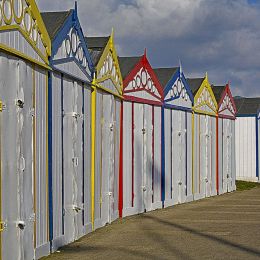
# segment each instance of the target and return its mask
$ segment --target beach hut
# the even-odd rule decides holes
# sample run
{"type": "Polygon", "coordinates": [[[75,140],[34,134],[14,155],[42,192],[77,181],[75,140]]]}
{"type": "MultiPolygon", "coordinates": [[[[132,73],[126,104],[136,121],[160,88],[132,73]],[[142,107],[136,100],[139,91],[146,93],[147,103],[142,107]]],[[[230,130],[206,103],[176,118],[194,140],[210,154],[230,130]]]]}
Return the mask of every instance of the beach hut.
{"type": "Polygon", "coordinates": [[[81,237],[92,230],[91,219],[91,93],[91,89],[93,66],[79,21],[77,14],[77,5],[74,9],[62,12],[49,12],[41,13],[43,19],[52,42],[52,50],[50,60],[50,65],[53,71],[49,73],[49,203],[50,214],[49,223],[49,228],[52,251],[81,237]]]}
{"type": "Polygon", "coordinates": [[[236,179],[239,180],[258,182],[260,181],[259,174],[259,134],[260,124],[259,126],[260,112],[260,98],[253,98],[235,97],[235,101],[237,109],[237,116],[235,128],[236,136],[235,135],[236,157],[236,179]]]}
{"type": "Polygon", "coordinates": [[[236,186],[235,182],[236,178],[236,172],[235,149],[235,128],[236,112],[236,108],[235,104],[230,88],[229,84],[223,86],[212,86],[213,92],[215,96],[218,106],[217,131],[217,177],[217,188],[218,194],[222,194],[228,192],[234,191],[236,186]]]}
{"type": "Polygon", "coordinates": [[[121,101],[123,84],[118,62],[117,55],[114,43],[114,32],[108,37],[89,37],[85,38],[95,66],[95,71],[93,83],[94,89],[92,96],[92,185],[92,224],[95,229],[113,221],[119,217],[118,205],[119,171],[120,126],[121,101]]]}
{"type": "Polygon", "coordinates": [[[38,258],[49,253],[49,239],[48,228],[49,224],[48,193],[48,89],[48,79],[49,63],[48,59],[51,49],[51,42],[36,4],[34,0],[7,0],[0,2],[0,107],[0,196],[1,237],[0,241],[1,259],[5,260],[16,259],[33,259],[38,258]]]}
{"type": "Polygon", "coordinates": [[[217,123],[217,116],[218,106],[207,75],[203,78],[188,79],[188,83],[194,95],[193,118],[193,167],[193,192],[195,200],[215,195],[217,194],[217,123]]]}
{"type": "Polygon", "coordinates": [[[122,105],[122,129],[121,169],[120,182],[121,186],[120,191],[120,212],[122,217],[148,211],[162,207],[161,194],[161,121],[163,98],[163,91],[161,85],[149,63],[146,53],[140,57],[119,57],[121,73],[122,72],[124,87],[123,93],[124,99],[122,105]]]}
{"type": "Polygon", "coordinates": [[[162,143],[163,165],[163,195],[164,207],[171,206],[180,203],[188,202],[193,200],[192,185],[192,115],[193,95],[180,66],[175,68],[160,68],[154,70],[160,82],[164,89],[164,99],[163,120],[162,124],[163,128],[163,139],[162,143]]]}

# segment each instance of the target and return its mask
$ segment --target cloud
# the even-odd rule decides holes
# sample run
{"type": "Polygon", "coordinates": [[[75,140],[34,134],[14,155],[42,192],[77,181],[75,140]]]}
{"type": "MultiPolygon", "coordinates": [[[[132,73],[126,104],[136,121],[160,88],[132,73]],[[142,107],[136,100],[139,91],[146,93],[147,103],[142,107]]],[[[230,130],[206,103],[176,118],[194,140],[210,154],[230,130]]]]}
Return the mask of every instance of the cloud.
{"type": "MultiPolygon", "coordinates": [[[[117,46],[119,55],[140,55],[146,46],[153,67],[164,66],[176,66],[180,58],[187,76],[201,76],[208,72],[210,81],[215,84],[224,84],[231,80],[234,95],[260,96],[260,89],[258,85],[260,81],[260,32],[258,28],[260,23],[260,6],[255,1],[237,0],[148,0],[78,0],[79,14],[83,29],[87,35],[109,35],[113,26],[115,29],[117,46]]],[[[49,10],[53,11],[73,8],[73,2],[69,0],[37,0],[40,10],[49,10]]]]}

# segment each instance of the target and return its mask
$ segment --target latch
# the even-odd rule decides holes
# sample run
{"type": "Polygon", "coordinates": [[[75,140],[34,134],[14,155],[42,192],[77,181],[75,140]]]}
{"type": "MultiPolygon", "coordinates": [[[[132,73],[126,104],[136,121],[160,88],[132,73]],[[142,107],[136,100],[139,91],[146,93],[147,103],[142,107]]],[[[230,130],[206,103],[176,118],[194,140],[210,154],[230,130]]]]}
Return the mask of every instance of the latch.
{"type": "Polygon", "coordinates": [[[80,118],[82,116],[80,114],[76,112],[72,112],[72,117],[74,117],[76,119],[80,118]]]}
{"type": "Polygon", "coordinates": [[[209,182],[207,176],[205,179],[206,184],[207,183],[209,182]]]}
{"type": "Polygon", "coordinates": [[[182,184],[181,180],[178,184],[180,187],[182,184]]]}
{"type": "Polygon", "coordinates": [[[76,206],[78,205],[73,205],[73,207],[72,207],[74,211],[78,212],[77,213],[83,210],[82,207],[76,206]]]}
{"type": "Polygon", "coordinates": [[[17,99],[16,102],[16,106],[20,107],[18,108],[23,108],[24,106],[24,101],[20,99],[17,99]]]}
{"type": "Polygon", "coordinates": [[[113,194],[113,192],[108,192],[108,196],[110,196],[110,198],[113,194]]]}
{"type": "Polygon", "coordinates": [[[78,167],[79,163],[79,158],[78,157],[74,157],[73,159],[72,157],[72,160],[74,167],[78,167]]]}
{"type": "Polygon", "coordinates": [[[110,126],[110,131],[113,131],[114,129],[114,124],[112,123],[111,122],[109,128],[110,126]]]}
{"type": "Polygon", "coordinates": [[[227,176],[228,180],[230,177],[230,175],[228,173],[227,176]]]}
{"type": "Polygon", "coordinates": [[[25,228],[25,221],[20,220],[18,221],[17,222],[17,226],[20,230],[24,230],[25,228]]]}
{"type": "Polygon", "coordinates": [[[144,127],[142,130],[143,135],[144,134],[146,133],[146,129],[144,127]]]}
{"type": "Polygon", "coordinates": [[[182,134],[181,131],[179,131],[178,134],[179,138],[182,134]]]}
{"type": "Polygon", "coordinates": [[[145,193],[146,189],[146,186],[142,186],[142,189],[145,193]]]}

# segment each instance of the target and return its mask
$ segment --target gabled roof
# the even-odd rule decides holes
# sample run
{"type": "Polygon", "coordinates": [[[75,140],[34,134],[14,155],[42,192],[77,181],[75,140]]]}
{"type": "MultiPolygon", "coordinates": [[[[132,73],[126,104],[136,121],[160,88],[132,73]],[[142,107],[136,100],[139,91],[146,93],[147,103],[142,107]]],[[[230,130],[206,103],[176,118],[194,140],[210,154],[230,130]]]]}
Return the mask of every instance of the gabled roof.
{"type": "Polygon", "coordinates": [[[72,14],[73,10],[68,10],[70,11],[58,12],[45,12],[41,13],[41,15],[47,30],[49,35],[52,41],[55,38],[59,31],[63,26],[67,18],[72,14]]]}
{"type": "Polygon", "coordinates": [[[260,97],[252,98],[236,97],[234,98],[237,109],[237,114],[242,115],[255,115],[259,112],[260,108],[260,97]]]}
{"type": "Polygon", "coordinates": [[[205,78],[189,78],[187,79],[188,85],[189,85],[194,96],[195,96],[202,84],[205,78]]]}
{"type": "Polygon", "coordinates": [[[212,85],[211,87],[215,96],[217,102],[219,105],[219,103],[221,100],[223,91],[225,90],[226,86],[216,86],[212,85]]]}
{"type": "Polygon", "coordinates": [[[124,79],[128,76],[128,75],[138,63],[142,58],[142,56],[138,56],[134,57],[118,57],[119,64],[123,80],[124,79]]]}
{"type": "Polygon", "coordinates": [[[85,37],[85,40],[86,42],[91,56],[94,64],[96,66],[98,63],[101,57],[108,42],[110,38],[110,36],[106,36],[108,37],[85,37]]]}
{"type": "Polygon", "coordinates": [[[154,69],[154,71],[159,81],[164,89],[168,86],[167,85],[174,75],[178,69],[178,67],[174,67],[172,68],[160,68],[154,69]]]}

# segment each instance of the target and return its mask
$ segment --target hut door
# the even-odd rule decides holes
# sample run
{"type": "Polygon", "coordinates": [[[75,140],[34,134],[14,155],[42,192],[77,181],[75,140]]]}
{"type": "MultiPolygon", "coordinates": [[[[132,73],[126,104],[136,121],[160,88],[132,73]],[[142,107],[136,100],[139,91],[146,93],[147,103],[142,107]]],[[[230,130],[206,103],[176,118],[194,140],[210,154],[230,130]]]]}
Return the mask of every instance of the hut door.
{"type": "Polygon", "coordinates": [[[232,121],[231,120],[227,120],[226,124],[227,134],[227,138],[226,142],[227,146],[227,176],[226,174],[227,182],[227,191],[230,192],[232,191],[232,137],[232,124],[231,126],[232,121]]]}
{"type": "Polygon", "coordinates": [[[13,59],[5,60],[2,56],[0,66],[2,71],[1,76],[5,79],[0,81],[5,83],[0,86],[1,99],[4,101],[0,103],[0,193],[0,206],[4,205],[0,209],[0,226],[1,245],[3,250],[0,259],[6,260],[13,259],[33,259],[34,255],[33,234],[35,217],[33,207],[32,161],[32,115],[33,111],[32,102],[32,69],[24,62],[13,59]]]}
{"type": "Polygon", "coordinates": [[[143,174],[143,182],[144,210],[147,211],[151,211],[152,209],[152,200],[153,192],[152,188],[153,178],[153,153],[152,149],[153,137],[153,131],[152,106],[148,105],[144,105],[144,112],[143,137],[143,141],[144,145],[143,150],[144,155],[143,156],[144,160],[143,165],[144,165],[143,174]]]}
{"type": "Polygon", "coordinates": [[[182,150],[181,152],[182,146],[181,148],[182,142],[182,130],[181,119],[181,115],[179,111],[173,110],[171,111],[172,115],[172,148],[171,146],[172,152],[171,151],[172,157],[172,184],[173,190],[172,194],[173,198],[173,204],[177,204],[181,202],[181,182],[182,176],[181,170],[182,150]]]}
{"type": "Polygon", "coordinates": [[[205,116],[205,151],[206,155],[205,166],[205,173],[204,177],[205,185],[205,196],[208,197],[211,195],[211,124],[211,120],[209,116],[205,116]]]}
{"type": "Polygon", "coordinates": [[[102,192],[102,198],[101,211],[102,225],[104,225],[111,222],[113,213],[112,210],[113,201],[114,173],[114,106],[113,97],[109,94],[103,94],[103,108],[102,131],[102,186],[101,184],[102,192]]]}
{"type": "Polygon", "coordinates": [[[139,213],[143,212],[144,208],[143,197],[144,193],[144,189],[145,189],[143,180],[144,160],[144,138],[145,134],[144,130],[144,106],[143,104],[135,103],[134,106],[134,141],[133,139],[134,145],[134,206],[136,209],[137,213],[139,213]]]}
{"type": "Polygon", "coordinates": [[[82,201],[82,133],[82,102],[81,89],[76,82],[71,82],[67,80],[64,80],[63,93],[64,100],[63,105],[64,112],[63,119],[63,127],[64,135],[63,133],[64,153],[64,182],[65,216],[65,231],[66,241],[69,242],[74,241],[82,235],[82,212],[83,208],[82,201]]]}

